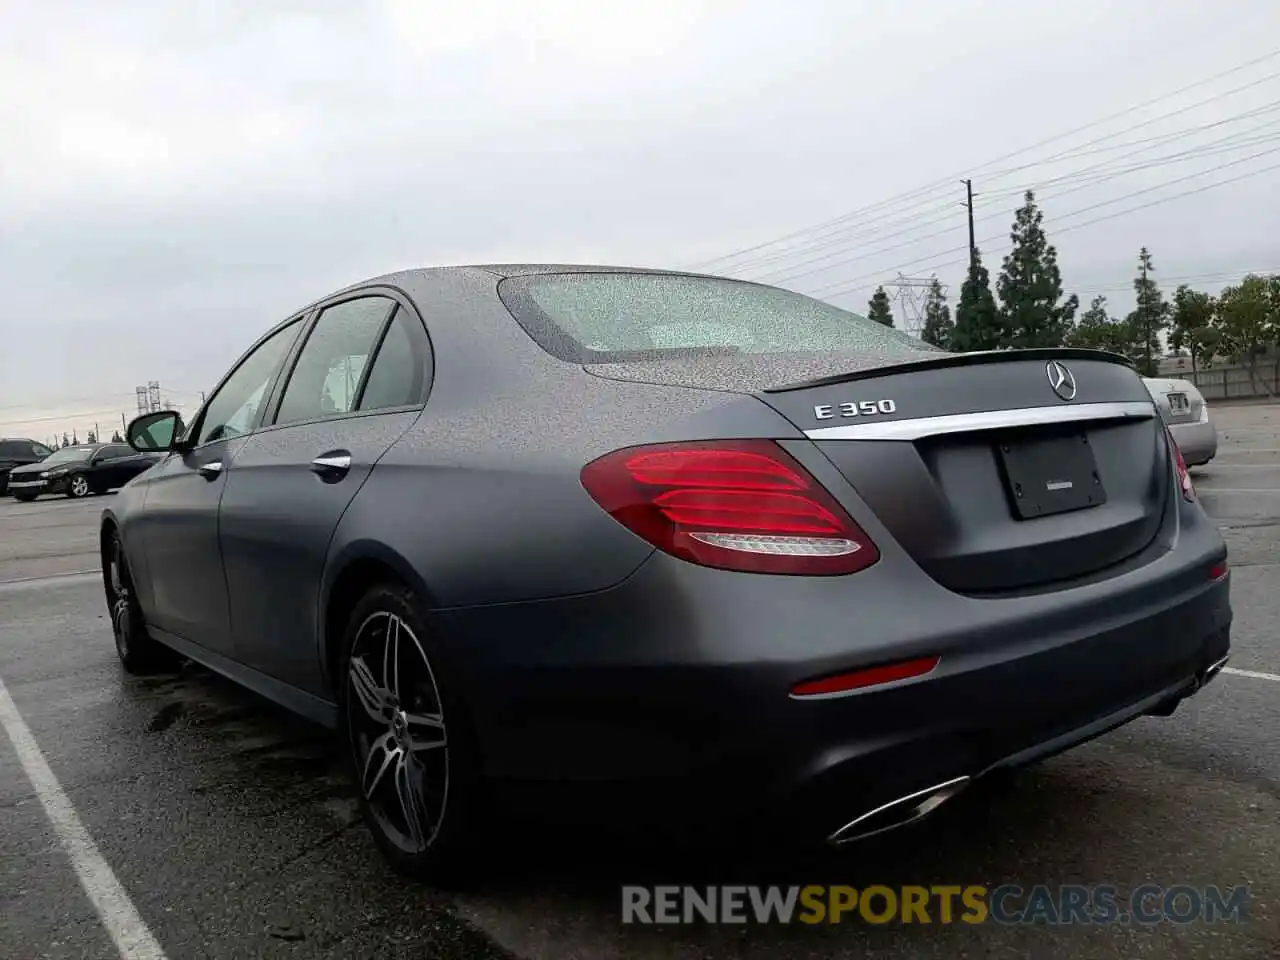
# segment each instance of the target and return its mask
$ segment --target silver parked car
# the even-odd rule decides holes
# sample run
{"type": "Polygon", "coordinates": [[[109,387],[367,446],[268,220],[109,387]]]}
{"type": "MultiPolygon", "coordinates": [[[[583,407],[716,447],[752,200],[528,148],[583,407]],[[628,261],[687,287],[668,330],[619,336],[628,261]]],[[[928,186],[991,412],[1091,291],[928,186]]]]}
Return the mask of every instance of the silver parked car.
{"type": "Polygon", "coordinates": [[[1194,384],[1184,379],[1143,378],[1145,383],[1182,453],[1188,467],[1206,464],[1216,456],[1218,439],[1215,426],[1210,418],[1207,403],[1194,384]]]}

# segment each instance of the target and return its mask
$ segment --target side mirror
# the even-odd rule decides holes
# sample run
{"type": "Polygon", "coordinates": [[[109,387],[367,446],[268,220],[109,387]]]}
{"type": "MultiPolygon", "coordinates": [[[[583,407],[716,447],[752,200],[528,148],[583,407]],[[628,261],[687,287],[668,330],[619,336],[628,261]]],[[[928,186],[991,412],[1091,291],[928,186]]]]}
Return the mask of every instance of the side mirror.
{"type": "Polygon", "coordinates": [[[140,453],[168,452],[174,448],[175,443],[182,435],[184,428],[181,416],[175,411],[161,411],[141,415],[128,424],[126,439],[131,448],[140,453]]]}

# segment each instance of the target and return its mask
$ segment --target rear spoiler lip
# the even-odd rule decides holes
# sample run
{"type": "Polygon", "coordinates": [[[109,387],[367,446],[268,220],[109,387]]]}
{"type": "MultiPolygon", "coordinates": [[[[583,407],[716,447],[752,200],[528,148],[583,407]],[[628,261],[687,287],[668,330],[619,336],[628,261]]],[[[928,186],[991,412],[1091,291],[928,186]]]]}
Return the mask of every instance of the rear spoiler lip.
{"type": "Polygon", "coordinates": [[[768,393],[780,393],[871,379],[890,374],[992,363],[1027,361],[1080,360],[1107,362],[1136,369],[1134,362],[1126,357],[1105,351],[1082,348],[1056,347],[1013,350],[1000,350],[965,353],[949,353],[923,360],[909,360],[867,370],[856,371],[766,388],[761,392],[768,393]]]}

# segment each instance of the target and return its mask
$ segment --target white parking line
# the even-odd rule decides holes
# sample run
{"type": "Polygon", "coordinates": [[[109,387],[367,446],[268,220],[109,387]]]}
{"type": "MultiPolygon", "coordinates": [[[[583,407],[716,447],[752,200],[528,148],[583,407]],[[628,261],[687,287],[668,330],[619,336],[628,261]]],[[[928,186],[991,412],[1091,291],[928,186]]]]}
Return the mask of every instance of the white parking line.
{"type": "Polygon", "coordinates": [[[1254,671],[1228,667],[1224,667],[1221,672],[1228,674],[1256,679],[1267,680],[1275,682],[1280,682],[1280,675],[1270,673],[1254,671]]]}
{"type": "Polygon", "coordinates": [[[1197,484],[1196,488],[1198,492],[1205,493],[1233,495],[1247,495],[1266,494],[1275,495],[1280,494],[1280,489],[1264,488],[1255,489],[1233,488],[1225,488],[1215,487],[1204,484],[1197,484]]]}
{"type": "Polygon", "coordinates": [[[13,745],[16,754],[73,866],[83,888],[124,960],[165,960],[165,954],[90,837],[52,771],[4,685],[0,679],[0,722],[13,745]]]}

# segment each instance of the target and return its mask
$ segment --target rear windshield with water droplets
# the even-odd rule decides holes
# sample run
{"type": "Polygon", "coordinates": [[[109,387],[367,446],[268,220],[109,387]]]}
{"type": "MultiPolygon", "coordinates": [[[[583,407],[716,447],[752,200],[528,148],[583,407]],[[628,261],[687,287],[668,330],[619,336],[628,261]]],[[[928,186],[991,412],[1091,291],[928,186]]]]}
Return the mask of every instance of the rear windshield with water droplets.
{"type": "Polygon", "coordinates": [[[937,349],[903,332],[810,297],[777,288],[726,279],[662,274],[593,272],[527,275],[503,280],[498,293],[517,321],[543,349],[562,360],[584,363],[605,363],[690,354],[867,353],[886,355],[933,352],[937,349]]]}

